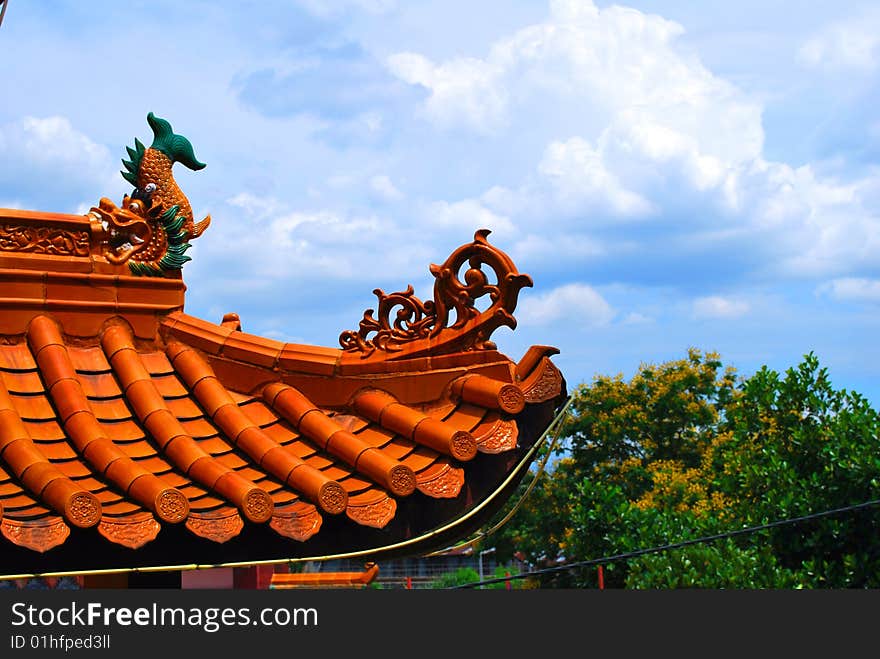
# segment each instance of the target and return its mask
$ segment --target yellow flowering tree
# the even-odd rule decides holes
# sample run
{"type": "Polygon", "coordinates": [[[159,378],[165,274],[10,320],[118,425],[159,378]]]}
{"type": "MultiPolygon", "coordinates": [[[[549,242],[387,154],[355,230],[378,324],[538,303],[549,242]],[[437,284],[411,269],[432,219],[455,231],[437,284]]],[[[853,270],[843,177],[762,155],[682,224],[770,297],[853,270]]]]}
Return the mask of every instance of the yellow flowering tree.
{"type": "MultiPolygon", "coordinates": [[[[548,474],[544,475],[495,542],[511,550],[517,549],[541,564],[606,555],[621,550],[615,531],[624,508],[704,509],[722,504],[696,476],[725,409],[737,395],[735,370],[724,368],[717,354],[690,349],[686,358],[656,365],[644,363],[628,382],[622,375],[596,377],[592,383],[579,385],[563,433],[565,439],[548,474]],[[573,514],[577,505],[589,516],[589,534],[574,521],[573,514]]],[[[562,573],[554,576],[558,585],[572,585],[572,574],[562,573]]],[[[622,585],[620,570],[608,574],[609,585],[622,585]]]]}

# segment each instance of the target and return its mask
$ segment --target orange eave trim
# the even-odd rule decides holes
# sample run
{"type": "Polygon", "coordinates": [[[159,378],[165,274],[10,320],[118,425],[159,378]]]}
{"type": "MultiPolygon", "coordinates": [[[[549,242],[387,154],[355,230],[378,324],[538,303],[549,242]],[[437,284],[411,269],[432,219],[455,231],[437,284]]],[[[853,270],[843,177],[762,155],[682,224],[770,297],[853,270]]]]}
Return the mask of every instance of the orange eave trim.
{"type": "Polygon", "coordinates": [[[277,589],[305,587],[330,587],[363,586],[371,584],[379,572],[378,564],[372,563],[362,572],[308,572],[284,574],[273,574],[270,583],[270,588],[277,589]]]}

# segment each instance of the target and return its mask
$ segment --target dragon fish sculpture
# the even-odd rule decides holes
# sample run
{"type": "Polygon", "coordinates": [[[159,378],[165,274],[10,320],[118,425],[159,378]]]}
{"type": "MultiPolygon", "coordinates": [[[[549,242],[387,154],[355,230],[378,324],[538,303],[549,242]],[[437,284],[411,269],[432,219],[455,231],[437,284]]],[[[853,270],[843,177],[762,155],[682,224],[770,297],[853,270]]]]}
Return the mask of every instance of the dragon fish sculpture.
{"type": "Polygon", "coordinates": [[[90,212],[104,227],[106,244],[104,255],[109,262],[118,265],[127,264],[131,274],[141,276],[174,276],[190,258],[185,253],[190,246],[189,240],[199,237],[211,222],[210,214],[195,224],[190,202],[175,181],[172,172],[173,163],[179,162],[191,170],[202,170],[206,165],[196,159],[192,145],[186,137],[174,133],[169,122],[150,113],[146,117],[155,137],[148,148],[135,138],[135,148],[126,147],[129,158],[121,160],[125,169],[120,172],[125,179],[135,187],[131,195],[125,195],[120,208],[106,197],[100,199],[98,207],[91,208],[90,212]]]}

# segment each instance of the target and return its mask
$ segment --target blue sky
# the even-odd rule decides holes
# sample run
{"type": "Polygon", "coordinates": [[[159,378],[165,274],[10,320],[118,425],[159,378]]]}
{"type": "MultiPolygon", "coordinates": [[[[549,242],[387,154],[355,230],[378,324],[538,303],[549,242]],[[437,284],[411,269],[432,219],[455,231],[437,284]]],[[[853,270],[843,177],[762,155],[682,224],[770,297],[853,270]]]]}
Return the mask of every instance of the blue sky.
{"type": "Polygon", "coordinates": [[[689,347],[716,351],[744,376],[765,364],[783,371],[814,350],[838,388],[855,389],[880,406],[880,211],[880,11],[873,2],[634,0],[626,5],[584,0],[373,0],[229,2],[11,2],[0,31],[0,207],[83,213],[104,195],[118,201],[129,189],[118,172],[127,145],[152,139],[145,117],[152,110],[191,140],[204,171],[174,170],[199,219],[210,212],[213,225],[189,250],[187,312],[217,322],[229,310],[241,314],[245,331],[290,341],[336,347],[340,331],[356,328],[377,287],[390,293],[412,283],[423,298],[431,297],[429,269],[484,226],[536,285],[521,294],[517,330],[499,329],[492,338],[515,360],[532,344],[552,344],[562,351],[555,359],[572,386],[601,374],[633,374],[640,363],[682,358],[689,347]]]}

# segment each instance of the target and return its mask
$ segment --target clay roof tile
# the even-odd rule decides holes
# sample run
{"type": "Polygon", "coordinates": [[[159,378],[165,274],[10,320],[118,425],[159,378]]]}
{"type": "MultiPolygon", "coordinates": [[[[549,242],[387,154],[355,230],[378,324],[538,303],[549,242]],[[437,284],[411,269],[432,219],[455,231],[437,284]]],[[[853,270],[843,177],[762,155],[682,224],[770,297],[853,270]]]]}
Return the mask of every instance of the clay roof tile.
{"type": "Polygon", "coordinates": [[[184,313],[181,272],[152,277],[108,259],[97,210],[84,217],[0,209],[0,218],[26,228],[21,235],[53,235],[72,252],[54,255],[35,244],[26,251],[0,251],[0,501],[0,532],[9,543],[35,551],[28,571],[114,567],[113,551],[83,554],[77,545],[82,533],[96,533],[107,542],[137,550],[154,543],[162,549],[142,554],[148,563],[163,555],[169,563],[242,561],[277,556],[375,552],[399,545],[427,549],[449,537],[431,529],[457,527],[475,501],[494,495],[513,470],[524,474],[530,448],[561,404],[566,383],[550,359],[556,349],[537,345],[515,364],[486,339],[495,327],[514,324],[511,315],[519,288],[532,282],[480,233],[432,270],[438,280],[434,307],[415,299],[411,290],[387,295],[379,291],[378,317],[367,312],[358,331],[342,333],[338,348],[282,342],[243,332],[237,313],[215,323],[184,313]],[[421,314],[419,327],[396,322],[388,313],[397,304],[421,314]],[[190,541],[162,531],[175,522],[189,530],[190,541]],[[484,265],[496,271],[497,291],[477,271],[484,265]],[[466,300],[491,295],[489,310],[481,311],[466,300]],[[481,454],[511,452],[507,461],[486,461],[481,454]],[[471,264],[464,283],[455,274],[467,263],[471,264]],[[462,322],[450,321],[452,309],[462,322]]]}

